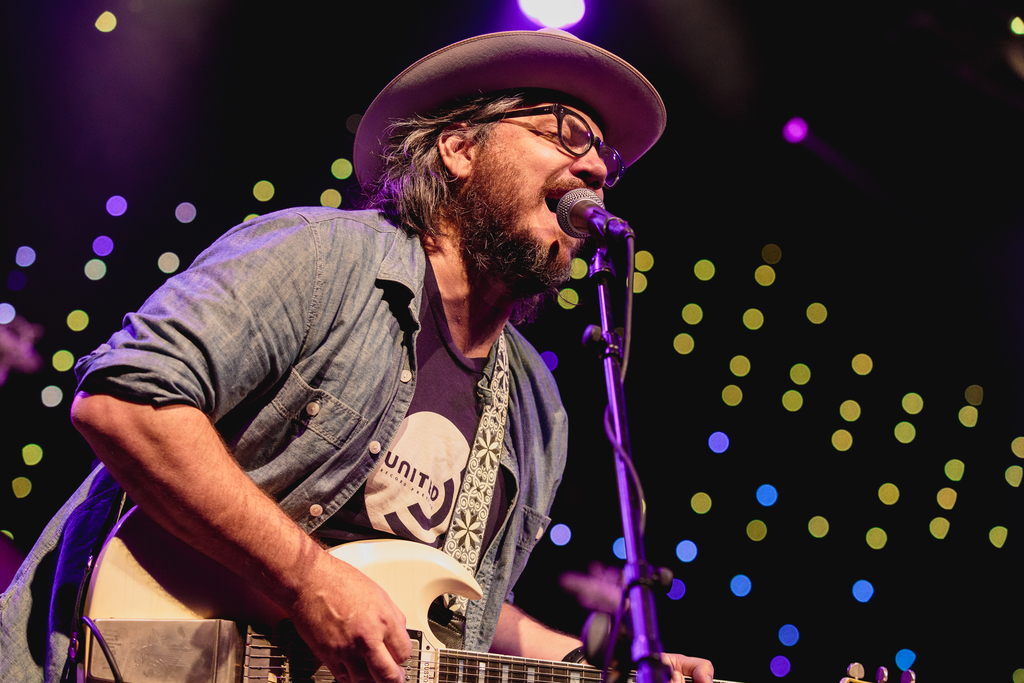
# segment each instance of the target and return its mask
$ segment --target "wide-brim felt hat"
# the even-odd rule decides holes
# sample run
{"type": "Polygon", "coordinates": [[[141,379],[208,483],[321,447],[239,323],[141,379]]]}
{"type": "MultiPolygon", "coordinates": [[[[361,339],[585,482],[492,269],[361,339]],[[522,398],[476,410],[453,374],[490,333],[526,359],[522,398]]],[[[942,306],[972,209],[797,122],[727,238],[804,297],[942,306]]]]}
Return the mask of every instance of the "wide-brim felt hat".
{"type": "Polygon", "coordinates": [[[455,100],[488,93],[521,89],[543,89],[563,93],[588,105],[599,118],[605,138],[619,153],[627,166],[631,165],[652,147],[664,131],[667,118],[664,103],[654,86],[636,69],[620,57],[562,31],[511,31],[481,35],[457,42],[430,54],[408,67],[380,92],[361,119],[355,139],[354,164],[357,179],[364,188],[373,183],[381,172],[380,154],[389,134],[389,128],[395,121],[427,113],[455,100]]]}

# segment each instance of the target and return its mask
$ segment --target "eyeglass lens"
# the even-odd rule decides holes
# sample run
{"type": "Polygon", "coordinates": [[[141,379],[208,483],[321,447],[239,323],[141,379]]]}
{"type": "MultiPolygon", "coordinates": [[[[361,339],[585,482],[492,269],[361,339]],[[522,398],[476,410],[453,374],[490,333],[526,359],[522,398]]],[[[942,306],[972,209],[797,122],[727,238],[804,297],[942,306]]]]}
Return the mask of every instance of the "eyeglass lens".
{"type": "MultiPolygon", "coordinates": [[[[572,111],[564,110],[561,128],[561,139],[569,150],[577,154],[582,154],[588,151],[591,143],[592,133],[586,122],[572,111]]],[[[611,146],[602,144],[599,152],[599,156],[605,164],[608,173],[606,185],[610,186],[616,182],[621,175],[621,163],[617,154],[611,146]]]]}

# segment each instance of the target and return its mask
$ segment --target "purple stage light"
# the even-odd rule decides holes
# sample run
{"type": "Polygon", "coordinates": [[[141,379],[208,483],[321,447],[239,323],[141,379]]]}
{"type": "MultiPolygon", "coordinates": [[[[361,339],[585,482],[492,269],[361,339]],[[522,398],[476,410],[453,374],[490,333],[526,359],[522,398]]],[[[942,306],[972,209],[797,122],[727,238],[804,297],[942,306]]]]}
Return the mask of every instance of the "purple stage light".
{"type": "Polygon", "coordinates": [[[584,0],[519,0],[519,6],[523,14],[539,25],[552,28],[564,28],[578,23],[582,18],[585,12],[584,0]]]}
{"type": "Polygon", "coordinates": [[[679,578],[674,578],[672,582],[672,586],[668,594],[668,597],[673,600],[679,600],[685,595],[686,589],[685,585],[679,578]]]}
{"type": "Polygon", "coordinates": [[[794,117],[787,122],[782,131],[783,138],[788,142],[794,144],[798,143],[804,140],[808,133],[808,123],[802,118],[798,117],[794,117]]]}
{"type": "Polygon", "coordinates": [[[784,677],[791,671],[791,662],[784,656],[780,655],[772,658],[770,665],[770,670],[772,674],[779,678],[784,677]]]}
{"type": "Polygon", "coordinates": [[[123,215],[127,209],[127,202],[125,198],[118,195],[114,195],[109,198],[106,203],[106,209],[109,214],[116,217],[123,215]]]}
{"type": "Polygon", "coordinates": [[[93,251],[97,256],[102,257],[108,256],[112,252],[114,245],[112,239],[106,236],[100,236],[93,240],[92,247],[93,251]]]}
{"type": "Polygon", "coordinates": [[[697,547],[695,543],[689,540],[683,540],[676,546],[676,556],[683,562],[687,563],[693,561],[697,555],[697,547]]]}
{"type": "Polygon", "coordinates": [[[550,528],[549,536],[552,542],[558,546],[565,546],[571,539],[571,530],[566,524],[557,524],[550,528]]]}
{"type": "Polygon", "coordinates": [[[727,435],[722,432],[715,432],[709,437],[708,442],[709,448],[716,453],[723,453],[728,449],[730,441],[727,435]]]}
{"type": "Polygon", "coordinates": [[[25,274],[20,271],[15,270],[10,273],[7,281],[8,289],[12,291],[19,291],[24,288],[27,282],[27,278],[25,274]]]}
{"type": "Polygon", "coordinates": [[[542,359],[546,366],[550,371],[554,371],[558,365],[558,357],[554,352],[550,351],[545,351],[540,354],[542,359]]]}
{"type": "Polygon", "coordinates": [[[25,267],[32,265],[36,258],[36,252],[30,247],[26,246],[22,246],[17,249],[15,261],[18,266],[25,267]]]}

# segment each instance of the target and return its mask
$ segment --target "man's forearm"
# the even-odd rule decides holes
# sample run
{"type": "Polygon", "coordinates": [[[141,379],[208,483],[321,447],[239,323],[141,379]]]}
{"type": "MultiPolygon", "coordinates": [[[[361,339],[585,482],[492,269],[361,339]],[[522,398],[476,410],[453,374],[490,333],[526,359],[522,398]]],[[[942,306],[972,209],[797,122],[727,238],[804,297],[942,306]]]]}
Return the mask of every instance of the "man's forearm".
{"type": "Polygon", "coordinates": [[[571,651],[581,646],[581,641],[577,638],[554,630],[533,619],[517,607],[507,603],[503,605],[494,639],[490,649],[494,653],[554,661],[560,661],[571,651]]]}

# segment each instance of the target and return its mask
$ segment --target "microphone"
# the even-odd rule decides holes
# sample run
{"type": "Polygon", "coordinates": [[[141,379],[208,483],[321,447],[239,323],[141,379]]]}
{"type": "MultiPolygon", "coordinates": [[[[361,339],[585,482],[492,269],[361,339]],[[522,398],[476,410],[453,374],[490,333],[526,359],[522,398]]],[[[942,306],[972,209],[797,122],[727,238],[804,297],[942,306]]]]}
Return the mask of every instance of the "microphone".
{"type": "Polygon", "coordinates": [[[605,241],[608,237],[623,238],[634,234],[628,223],[607,211],[601,198],[593,191],[587,188],[578,188],[567,193],[558,202],[556,212],[559,225],[564,232],[573,237],[581,239],[591,236],[600,241],[605,241]]]}

